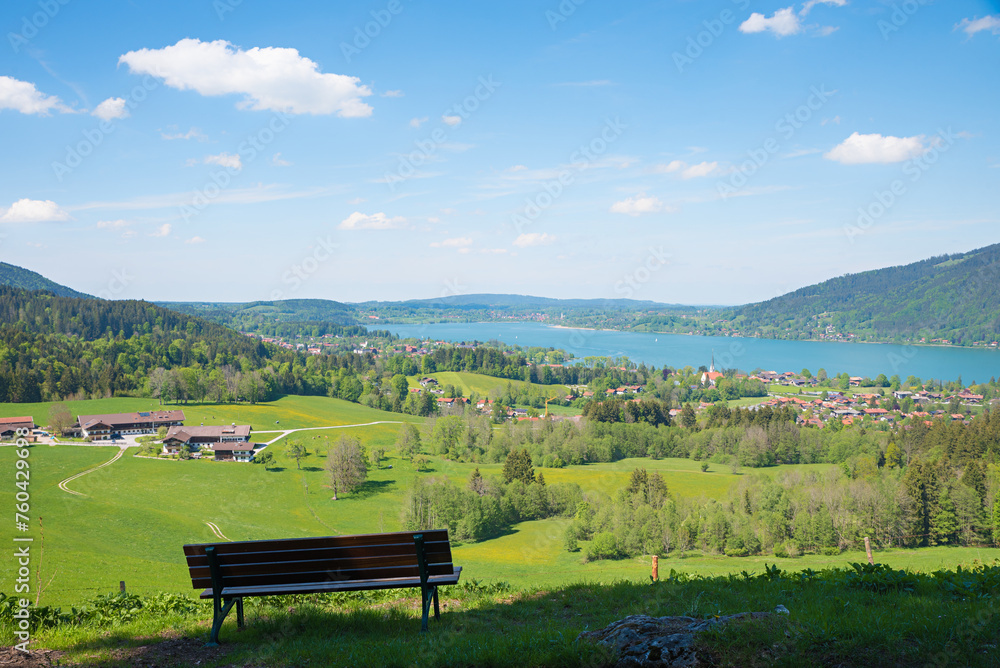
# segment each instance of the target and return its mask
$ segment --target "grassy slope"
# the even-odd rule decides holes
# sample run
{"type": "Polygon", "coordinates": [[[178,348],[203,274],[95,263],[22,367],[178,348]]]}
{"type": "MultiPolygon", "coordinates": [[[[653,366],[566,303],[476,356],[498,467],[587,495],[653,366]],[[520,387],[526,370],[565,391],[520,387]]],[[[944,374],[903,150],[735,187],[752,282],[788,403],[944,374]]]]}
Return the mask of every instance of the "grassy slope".
{"type": "MultiPolygon", "coordinates": [[[[381,411],[338,399],[304,396],[286,396],[278,400],[254,405],[242,404],[176,404],[160,405],[155,400],[138,398],[119,398],[65,402],[74,417],[81,414],[95,414],[168,409],[180,409],[184,411],[187,425],[228,423],[249,424],[256,430],[267,430],[368,423],[378,421],[401,421],[424,422],[423,418],[381,411]]],[[[31,415],[39,425],[47,424],[51,402],[26,404],[0,404],[0,417],[31,415]]]]}
{"type": "MultiPolygon", "coordinates": [[[[128,456],[69,485],[87,497],[72,496],[56,488],[60,480],[110,459],[118,450],[110,447],[38,446],[32,449],[32,517],[44,517],[46,538],[43,580],[56,575],[42,602],[70,604],[100,591],[114,590],[121,579],[137,591],[185,591],[190,589],[180,547],[185,543],[216,541],[205,522],[215,522],[231,540],[399,530],[401,504],[416,475],[464,481],[475,465],[432,459],[429,471],[418,474],[409,463],[391,455],[381,469],[372,470],[362,491],[332,502],[323,469],[327,447],[344,435],[358,436],[368,448],[392,449],[399,427],[395,423],[363,427],[299,432],[272,447],[279,469],[265,471],[259,466],[231,463],[158,461],[128,456]],[[302,442],[311,453],[298,468],[283,455],[287,442],[302,442]]],[[[466,568],[466,577],[479,580],[502,579],[519,585],[561,584],[586,580],[610,581],[622,578],[640,581],[648,576],[648,558],[581,564],[579,555],[565,552],[561,543],[566,521],[557,519],[519,524],[507,535],[484,543],[456,546],[455,561],[466,568]]],[[[714,466],[702,474],[699,463],[684,459],[634,460],[559,469],[541,469],[550,483],[575,482],[588,492],[610,494],[625,483],[631,470],[639,466],[662,473],[671,492],[679,496],[721,498],[737,479],[726,466],[714,466]]],[[[247,411],[252,422],[261,426],[278,419],[282,426],[340,424],[404,418],[332,399],[289,397],[268,405],[196,407],[215,416],[247,411]]],[[[861,553],[833,557],[809,556],[788,561],[761,557],[736,559],[690,554],[682,559],[663,559],[661,567],[714,575],[741,569],[761,571],[765,561],[799,568],[838,565],[863,559],[861,553]]],[[[977,558],[988,560],[1000,555],[999,550],[940,549],[889,552],[879,558],[895,566],[931,569],[977,558]]],[[[91,403],[87,410],[125,410],[139,400],[122,399],[91,403]]],[[[15,449],[0,447],[0,469],[11,470],[15,449]]],[[[3,562],[1,591],[8,591],[13,573],[9,560],[3,562]]],[[[484,475],[499,475],[500,465],[479,465],[484,475]]],[[[767,474],[790,468],[821,468],[825,465],[765,468],[767,474]]],[[[5,405],[3,414],[25,413],[24,407],[5,405]]],[[[3,489],[0,500],[12,503],[13,488],[3,489]]]]}
{"type": "MultiPolygon", "coordinates": [[[[539,389],[547,396],[565,396],[570,392],[565,385],[540,385],[518,380],[511,380],[491,377],[479,374],[460,372],[439,372],[429,375],[437,379],[441,388],[448,384],[461,388],[464,396],[469,397],[474,391],[482,398],[491,397],[503,392],[509,382],[517,388],[528,384],[539,389]]],[[[420,388],[419,381],[424,375],[409,376],[410,387],[420,388]]]]}

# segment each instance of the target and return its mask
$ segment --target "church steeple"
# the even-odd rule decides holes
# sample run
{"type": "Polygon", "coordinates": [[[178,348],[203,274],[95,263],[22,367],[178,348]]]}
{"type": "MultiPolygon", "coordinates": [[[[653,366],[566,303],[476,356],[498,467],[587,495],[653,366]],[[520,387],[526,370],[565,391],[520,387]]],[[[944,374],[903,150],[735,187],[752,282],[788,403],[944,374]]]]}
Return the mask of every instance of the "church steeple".
{"type": "Polygon", "coordinates": [[[714,359],[714,349],[712,353],[712,354],[710,370],[709,369],[710,373],[714,373],[715,372],[714,359]]]}

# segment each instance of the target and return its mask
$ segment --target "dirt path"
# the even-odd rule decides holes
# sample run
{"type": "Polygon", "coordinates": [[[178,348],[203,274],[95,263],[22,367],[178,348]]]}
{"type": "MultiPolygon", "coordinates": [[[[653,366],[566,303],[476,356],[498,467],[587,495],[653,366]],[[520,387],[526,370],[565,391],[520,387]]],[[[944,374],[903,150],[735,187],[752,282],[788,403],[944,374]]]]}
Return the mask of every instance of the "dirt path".
{"type": "Polygon", "coordinates": [[[128,447],[121,447],[118,453],[108,461],[102,464],[76,474],[58,483],[58,487],[69,494],[86,497],[87,495],[81,493],[70,489],[65,485],[85,475],[112,464],[124,455],[128,447]]]}

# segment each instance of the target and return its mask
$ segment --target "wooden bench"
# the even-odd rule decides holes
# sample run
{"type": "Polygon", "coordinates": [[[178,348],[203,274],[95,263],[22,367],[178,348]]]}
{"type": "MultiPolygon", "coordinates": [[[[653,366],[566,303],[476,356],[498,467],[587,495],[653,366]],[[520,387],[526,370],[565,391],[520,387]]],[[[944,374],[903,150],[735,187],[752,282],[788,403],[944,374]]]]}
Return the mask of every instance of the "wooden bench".
{"type": "Polygon", "coordinates": [[[243,626],[243,601],[244,597],[420,587],[422,602],[422,631],[427,631],[430,606],[433,602],[435,618],[440,619],[437,587],[458,584],[461,568],[453,566],[447,530],[428,531],[184,545],[184,549],[194,589],[204,589],[199,598],[213,600],[213,621],[209,645],[217,645],[220,627],[235,603],[237,610],[237,624],[243,626]]]}

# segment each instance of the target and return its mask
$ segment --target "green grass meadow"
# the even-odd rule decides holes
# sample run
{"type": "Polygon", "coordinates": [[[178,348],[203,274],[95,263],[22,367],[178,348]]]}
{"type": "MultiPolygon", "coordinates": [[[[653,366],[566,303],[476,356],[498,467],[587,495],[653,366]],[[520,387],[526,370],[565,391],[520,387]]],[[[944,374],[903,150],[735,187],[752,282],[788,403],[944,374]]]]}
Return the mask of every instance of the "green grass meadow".
{"type": "MultiPolygon", "coordinates": [[[[215,523],[229,540],[244,540],[401,530],[401,505],[416,476],[445,477],[461,484],[476,466],[434,458],[422,473],[392,452],[401,419],[423,423],[423,419],[385,413],[331,398],[291,397],[256,406],[184,406],[189,424],[204,420],[249,421],[258,429],[276,421],[288,428],[386,422],[374,425],[295,432],[268,448],[278,458],[276,468],[231,462],[165,460],[135,457],[136,447],[113,464],[75,480],[68,486],[85,496],[70,495],[57,487],[60,480],[105,462],[118,453],[118,447],[37,445],[31,449],[31,535],[39,537],[38,516],[43,519],[45,543],[40,579],[47,584],[41,603],[68,605],[96,593],[116,590],[121,579],[136,591],[186,591],[190,589],[181,549],[182,544],[218,540],[206,523],[215,523]],[[323,466],[327,449],[343,435],[358,437],[369,451],[381,447],[389,453],[380,468],[372,468],[362,490],[333,501],[323,466]],[[297,464],[283,455],[290,442],[303,443],[310,454],[297,464]]],[[[505,580],[517,586],[649,578],[649,558],[582,564],[580,554],[563,550],[563,534],[567,520],[551,519],[519,524],[506,535],[477,544],[456,545],[455,561],[466,568],[463,576],[482,581],[505,580]]],[[[700,463],[683,459],[633,459],[611,463],[540,470],[549,483],[568,482],[579,484],[585,492],[610,495],[626,484],[630,472],[639,466],[662,474],[673,496],[722,499],[730,487],[751,470],[733,474],[728,466],[712,464],[707,472],[700,471],[700,463]]],[[[731,558],[695,553],[661,559],[661,572],[676,570],[707,575],[743,570],[762,571],[765,562],[781,564],[783,568],[820,568],[864,559],[862,553],[780,560],[768,557],[731,558]]],[[[879,558],[895,566],[930,570],[976,559],[987,561],[1000,556],[1000,549],[937,548],[879,554],[879,558]]],[[[136,410],[144,400],[118,399],[71,404],[74,413],[136,410]]],[[[0,415],[32,414],[41,422],[49,405],[4,405],[0,415]]],[[[1,447],[0,468],[14,475],[15,448],[1,447]]],[[[4,559],[0,591],[12,590],[13,562],[4,559]]],[[[765,475],[791,469],[824,469],[829,464],[764,468],[765,475]]],[[[478,465],[484,475],[500,475],[500,464],[478,465]]],[[[5,485],[0,499],[13,506],[14,487],[5,485]]]]}
{"type": "MultiPolygon", "coordinates": [[[[766,556],[735,558],[693,552],[660,556],[660,584],[650,586],[650,556],[582,564],[581,553],[567,553],[562,545],[567,518],[520,523],[500,537],[480,543],[454,545],[454,562],[463,568],[463,585],[444,591],[442,619],[421,635],[413,592],[406,591],[284,600],[248,599],[248,627],[240,632],[231,618],[224,628],[222,650],[202,649],[211,613],[205,605],[182,615],[146,613],[117,625],[68,625],[38,634],[38,645],[67,652],[60,665],[133,665],[148,652],[160,652],[156,665],[192,665],[194,655],[202,666],[261,665],[612,665],[614,660],[598,648],[575,642],[578,632],[633,614],[712,616],[786,605],[794,616],[769,625],[706,636],[706,650],[717,665],[874,665],[891,654],[893,666],[928,657],[962,629],[960,616],[992,615],[992,600],[943,601],[938,594],[880,594],[824,588],[794,579],[719,581],[671,579],[671,570],[697,577],[762,572],[774,564],[786,572],[839,567],[866,560],[863,552],[781,559],[766,556]],[[188,653],[179,658],[168,654],[181,645],[188,653]],[[953,622],[936,623],[945,610],[953,622]]],[[[229,540],[244,540],[400,530],[400,508],[416,476],[464,481],[475,466],[433,458],[421,473],[392,451],[401,420],[424,421],[325,398],[289,397],[259,406],[183,406],[189,422],[248,421],[259,431],[279,420],[279,428],[324,427],[382,422],[376,425],[297,431],[269,448],[277,458],[276,468],[232,462],[140,458],[135,447],[114,463],[67,484],[81,497],[59,489],[58,482],[108,461],[120,451],[114,446],[34,445],[30,450],[32,601],[37,587],[35,568],[45,589],[39,604],[68,608],[117,590],[123,579],[129,592],[147,597],[163,591],[194,595],[181,548],[186,543],[219,541],[206,522],[214,522],[229,540]],[[327,448],[343,435],[357,436],[368,449],[385,448],[389,453],[361,490],[333,502],[323,467],[327,448]],[[291,442],[303,443],[310,454],[298,463],[283,454],[291,442]]],[[[624,485],[634,467],[661,472],[673,496],[720,498],[744,475],[714,463],[703,473],[699,461],[634,459],[613,463],[540,470],[549,483],[574,482],[590,493],[611,494],[624,485]]],[[[925,572],[1000,558],[1000,549],[930,548],[876,552],[877,562],[925,572]]],[[[997,616],[988,616],[954,644],[958,665],[992,665],[977,661],[998,631],[997,616]]],[[[149,407],[135,398],[70,404],[74,413],[116,412],[149,407]]],[[[0,470],[5,471],[0,501],[13,508],[15,447],[0,447],[0,470]]],[[[48,405],[5,405],[0,414],[47,417],[48,405]]],[[[0,592],[12,593],[16,561],[0,559],[0,592]]],[[[771,475],[783,470],[824,469],[830,465],[773,467],[759,472],[771,475]]],[[[478,465],[485,475],[499,475],[501,465],[478,465]]]]}
{"type": "MultiPolygon", "coordinates": [[[[256,404],[215,404],[181,403],[159,404],[156,400],[137,398],[120,398],[64,402],[75,419],[78,415],[100,414],[156,410],[184,410],[187,425],[236,423],[251,425],[254,430],[277,430],[366,423],[378,421],[409,421],[422,424],[426,419],[409,415],[386,412],[338,399],[310,396],[287,396],[275,401],[256,404]]],[[[50,408],[54,404],[45,402],[29,404],[0,404],[0,417],[31,415],[39,426],[47,425],[50,408]]]]}
{"type": "MultiPolygon", "coordinates": [[[[469,397],[474,391],[482,398],[493,397],[503,392],[508,383],[519,388],[527,385],[539,389],[547,396],[563,397],[569,394],[569,389],[564,385],[540,385],[519,380],[511,380],[464,372],[439,372],[427,375],[437,379],[440,389],[449,384],[461,389],[464,397],[469,397]]],[[[408,378],[411,387],[420,388],[419,380],[425,375],[416,375],[408,378]]]]}

